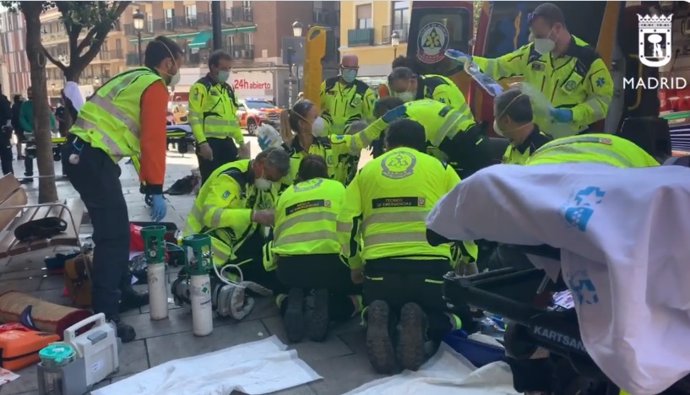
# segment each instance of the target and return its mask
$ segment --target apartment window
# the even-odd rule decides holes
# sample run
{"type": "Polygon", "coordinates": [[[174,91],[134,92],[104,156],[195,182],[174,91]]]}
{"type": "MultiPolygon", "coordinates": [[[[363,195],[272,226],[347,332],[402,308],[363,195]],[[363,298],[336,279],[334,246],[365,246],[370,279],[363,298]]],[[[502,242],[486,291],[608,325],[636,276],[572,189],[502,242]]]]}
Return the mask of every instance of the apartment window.
{"type": "Polygon", "coordinates": [[[410,17],[409,1],[393,1],[393,30],[403,30],[409,25],[410,17]]]}
{"type": "Polygon", "coordinates": [[[367,4],[365,5],[360,5],[356,7],[356,16],[357,20],[356,23],[357,29],[364,29],[373,28],[372,9],[372,4],[367,4]]]}
{"type": "Polygon", "coordinates": [[[195,23],[197,19],[197,10],[196,5],[191,5],[185,7],[186,18],[188,23],[195,23]]]}
{"type": "Polygon", "coordinates": [[[154,26],[153,15],[151,14],[147,14],[146,17],[147,17],[148,31],[150,33],[152,33],[154,30],[154,26]]]}
{"type": "Polygon", "coordinates": [[[174,9],[166,9],[165,12],[165,26],[167,30],[170,30],[174,28],[174,20],[175,14],[174,9]]]}

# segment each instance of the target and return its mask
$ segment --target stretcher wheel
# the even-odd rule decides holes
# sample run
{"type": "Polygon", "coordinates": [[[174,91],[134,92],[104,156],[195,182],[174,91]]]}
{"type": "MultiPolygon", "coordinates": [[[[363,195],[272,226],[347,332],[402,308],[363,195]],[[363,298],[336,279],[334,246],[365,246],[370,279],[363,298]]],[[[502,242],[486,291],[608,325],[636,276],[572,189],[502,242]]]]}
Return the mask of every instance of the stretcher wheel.
{"type": "Polygon", "coordinates": [[[187,153],[189,151],[188,144],[187,142],[183,140],[179,140],[178,142],[177,140],[177,145],[178,153],[183,154],[187,153]]]}
{"type": "Polygon", "coordinates": [[[527,328],[521,325],[511,323],[507,325],[504,335],[504,344],[506,352],[506,355],[518,360],[527,359],[535,353],[538,347],[537,345],[530,341],[527,328]]]}

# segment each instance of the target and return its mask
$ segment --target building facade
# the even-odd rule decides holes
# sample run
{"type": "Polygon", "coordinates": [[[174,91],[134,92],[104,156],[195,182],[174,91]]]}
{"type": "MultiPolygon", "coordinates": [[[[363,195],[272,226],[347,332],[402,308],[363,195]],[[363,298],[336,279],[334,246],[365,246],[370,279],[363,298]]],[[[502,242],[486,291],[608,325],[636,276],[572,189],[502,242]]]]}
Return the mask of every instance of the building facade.
{"type": "Polygon", "coordinates": [[[359,78],[373,85],[383,82],[391,70],[391,64],[395,56],[405,55],[407,51],[407,41],[411,12],[411,1],[341,1],[340,6],[340,32],[341,38],[340,55],[355,54],[359,57],[359,78]],[[391,38],[394,31],[399,35],[399,44],[396,48],[392,46],[391,38]]]}
{"type": "Polygon", "coordinates": [[[7,9],[3,9],[0,13],[0,81],[2,83],[3,93],[9,97],[16,94],[26,95],[26,90],[30,85],[30,67],[26,56],[25,39],[26,34],[23,17],[20,13],[12,12],[7,9]]]}

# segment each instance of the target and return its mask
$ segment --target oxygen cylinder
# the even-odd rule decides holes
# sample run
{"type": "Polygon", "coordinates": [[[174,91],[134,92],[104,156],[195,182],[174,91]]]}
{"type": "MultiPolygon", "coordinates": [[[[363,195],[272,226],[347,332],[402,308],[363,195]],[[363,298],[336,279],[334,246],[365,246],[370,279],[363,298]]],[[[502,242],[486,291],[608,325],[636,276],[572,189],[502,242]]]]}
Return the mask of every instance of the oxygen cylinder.
{"type": "Polygon", "coordinates": [[[167,289],[166,285],[167,281],[165,271],[165,240],[166,226],[155,225],[142,228],[141,233],[144,243],[145,256],[147,263],[147,276],[149,291],[150,319],[154,320],[161,320],[168,317],[167,289]]]}
{"type": "Polygon", "coordinates": [[[193,325],[193,333],[197,336],[206,336],[212,333],[213,329],[211,286],[209,272],[211,261],[211,241],[208,235],[197,234],[183,238],[183,245],[186,251],[187,265],[187,272],[191,275],[190,282],[190,295],[193,325]]]}

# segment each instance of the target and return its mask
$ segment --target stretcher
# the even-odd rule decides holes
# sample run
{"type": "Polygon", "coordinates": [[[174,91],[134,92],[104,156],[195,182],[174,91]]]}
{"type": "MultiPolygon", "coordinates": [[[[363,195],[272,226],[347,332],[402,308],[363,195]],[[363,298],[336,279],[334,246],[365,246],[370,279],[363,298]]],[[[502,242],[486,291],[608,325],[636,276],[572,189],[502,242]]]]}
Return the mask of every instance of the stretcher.
{"type": "Polygon", "coordinates": [[[184,154],[190,151],[190,145],[193,152],[195,148],[195,142],[190,125],[187,124],[166,125],[167,144],[175,144],[179,153],[184,154]]]}

